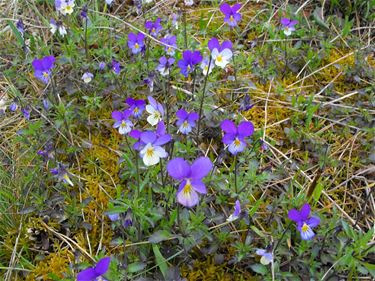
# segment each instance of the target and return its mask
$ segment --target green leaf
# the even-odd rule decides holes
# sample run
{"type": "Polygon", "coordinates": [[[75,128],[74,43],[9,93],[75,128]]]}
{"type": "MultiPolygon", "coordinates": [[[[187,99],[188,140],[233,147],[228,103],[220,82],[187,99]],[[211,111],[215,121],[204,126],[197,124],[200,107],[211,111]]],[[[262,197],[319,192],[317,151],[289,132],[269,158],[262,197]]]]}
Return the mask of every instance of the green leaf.
{"type": "Polygon", "coordinates": [[[24,40],[20,32],[16,27],[12,21],[8,20],[7,21],[8,25],[9,25],[13,32],[16,37],[17,40],[21,47],[25,46],[24,45],[24,40]]]}
{"type": "Polygon", "coordinates": [[[129,273],[133,273],[138,272],[142,270],[146,267],[146,263],[138,262],[133,263],[129,264],[127,269],[129,273]]]}
{"type": "Polygon", "coordinates": [[[160,230],[155,232],[149,237],[148,241],[152,243],[158,243],[162,241],[168,240],[172,235],[166,230],[160,230]]]}
{"type": "Polygon", "coordinates": [[[265,237],[265,236],[262,231],[257,228],[253,225],[250,226],[250,227],[257,235],[261,237],[265,237]]]}
{"type": "Polygon", "coordinates": [[[319,181],[316,186],[313,193],[313,199],[317,202],[318,202],[322,192],[324,188],[324,185],[319,181]]]}
{"type": "Polygon", "coordinates": [[[156,262],[160,270],[164,277],[165,279],[167,274],[168,269],[167,262],[165,258],[162,255],[159,249],[158,245],[154,244],[152,245],[155,258],[156,262]]]}
{"type": "Polygon", "coordinates": [[[361,262],[361,263],[369,272],[372,276],[373,277],[375,278],[375,264],[368,263],[364,262],[361,262]]]}
{"type": "Polygon", "coordinates": [[[267,274],[268,270],[266,266],[261,264],[252,264],[254,265],[250,265],[250,268],[255,272],[263,275],[267,274]]]}

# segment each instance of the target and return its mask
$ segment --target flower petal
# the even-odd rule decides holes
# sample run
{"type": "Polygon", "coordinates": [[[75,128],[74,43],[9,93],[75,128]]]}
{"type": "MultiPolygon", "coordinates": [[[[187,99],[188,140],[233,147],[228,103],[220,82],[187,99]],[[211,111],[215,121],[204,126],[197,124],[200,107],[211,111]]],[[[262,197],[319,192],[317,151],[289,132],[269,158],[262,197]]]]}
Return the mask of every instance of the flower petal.
{"type": "Polygon", "coordinates": [[[179,180],[181,180],[188,177],[190,174],[190,166],[187,161],[182,158],[175,158],[168,162],[167,168],[168,174],[173,178],[179,180]]]}
{"type": "Polygon", "coordinates": [[[232,134],[236,134],[237,130],[237,128],[235,124],[230,120],[224,120],[221,124],[221,128],[224,132],[232,134]]]}
{"type": "Polygon", "coordinates": [[[122,121],[123,119],[123,115],[121,111],[113,111],[112,114],[112,118],[118,121],[122,121]]]}
{"type": "Polygon", "coordinates": [[[165,135],[159,137],[154,143],[154,145],[159,145],[157,146],[163,145],[171,141],[172,138],[171,137],[169,134],[165,134],[165,135]]]}
{"type": "Polygon", "coordinates": [[[220,44],[218,39],[214,37],[208,41],[208,47],[211,51],[216,48],[216,49],[220,49],[220,44]]]}
{"type": "Polygon", "coordinates": [[[184,192],[184,190],[181,190],[177,195],[177,201],[182,205],[190,208],[198,204],[199,202],[199,197],[197,193],[194,189],[191,189],[190,192],[184,192]]]}
{"type": "Polygon", "coordinates": [[[252,122],[247,121],[243,121],[239,123],[238,128],[238,132],[240,137],[246,137],[251,136],[254,132],[254,126],[252,122]]]}
{"type": "Polygon", "coordinates": [[[141,133],[140,137],[141,141],[145,143],[145,144],[149,143],[153,143],[156,139],[156,137],[155,133],[150,131],[146,131],[146,132],[141,133]]]}
{"type": "Polygon", "coordinates": [[[320,221],[320,218],[315,216],[313,216],[307,220],[307,224],[312,228],[313,228],[319,225],[320,221]]]}
{"type": "Polygon", "coordinates": [[[192,180],[191,182],[191,186],[193,187],[195,191],[202,194],[206,194],[207,192],[207,190],[205,184],[200,180],[192,180]]]}
{"type": "Polygon", "coordinates": [[[211,170],[213,165],[212,164],[211,160],[207,157],[200,157],[193,162],[191,166],[191,178],[194,179],[201,179],[207,175],[211,170]]]}
{"type": "Polygon", "coordinates": [[[310,214],[310,205],[307,203],[303,205],[300,211],[300,215],[302,220],[305,221],[307,220],[310,214]]]}
{"type": "Polygon", "coordinates": [[[288,214],[288,218],[293,221],[297,223],[301,221],[301,216],[299,211],[295,209],[290,209],[292,210],[289,210],[288,214]]]}
{"type": "Polygon", "coordinates": [[[98,275],[102,275],[106,273],[109,267],[109,266],[111,259],[110,257],[105,257],[101,259],[100,259],[96,265],[95,267],[95,271],[98,275]]]}
{"type": "Polygon", "coordinates": [[[91,281],[95,279],[95,278],[99,276],[100,275],[96,273],[95,269],[90,267],[78,273],[77,277],[77,281],[91,281]]]}
{"type": "Polygon", "coordinates": [[[223,3],[220,7],[220,11],[225,15],[226,15],[230,14],[232,10],[230,5],[227,3],[223,3]]]}
{"type": "Polygon", "coordinates": [[[176,114],[177,118],[184,120],[187,118],[188,118],[188,113],[183,109],[181,109],[177,111],[176,114]]]}

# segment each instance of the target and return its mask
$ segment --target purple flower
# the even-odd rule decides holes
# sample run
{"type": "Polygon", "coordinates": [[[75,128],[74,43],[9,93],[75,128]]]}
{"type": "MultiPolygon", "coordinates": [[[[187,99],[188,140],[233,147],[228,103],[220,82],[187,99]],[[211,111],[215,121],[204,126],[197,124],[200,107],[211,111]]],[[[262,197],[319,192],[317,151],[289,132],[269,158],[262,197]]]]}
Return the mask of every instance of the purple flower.
{"type": "Polygon", "coordinates": [[[153,92],[154,82],[154,74],[152,73],[150,73],[147,78],[144,79],[144,84],[146,84],[149,88],[150,92],[153,92]]]}
{"type": "Polygon", "coordinates": [[[93,74],[89,72],[85,72],[82,76],[81,79],[86,83],[90,83],[94,76],[93,74]]]}
{"type": "Polygon", "coordinates": [[[160,158],[166,158],[168,155],[162,146],[167,143],[171,140],[171,136],[169,134],[165,134],[161,136],[159,136],[155,133],[151,131],[147,131],[139,134],[139,142],[134,145],[134,149],[140,150],[140,156],[142,157],[143,161],[146,166],[151,166],[160,162],[160,158]]]}
{"type": "Polygon", "coordinates": [[[205,75],[205,76],[211,73],[215,65],[215,63],[211,58],[211,63],[209,57],[205,57],[204,59],[203,57],[202,64],[201,62],[200,67],[202,70],[203,75],[205,75]]]}
{"type": "Polygon", "coordinates": [[[283,30],[285,35],[287,36],[291,35],[292,32],[295,31],[295,27],[294,26],[299,22],[296,20],[292,20],[287,18],[283,18],[281,19],[281,23],[283,26],[283,30]]]}
{"type": "Polygon", "coordinates": [[[235,156],[238,152],[242,152],[246,146],[245,138],[251,136],[254,131],[254,126],[251,122],[247,121],[243,121],[239,123],[238,128],[231,120],[225,120],[221,123],[221,127],[224,132],[223,141],[224,144],[228,145],[228,150],[235,156]]]}
{"type": "Polygon", "coordinates": [[[16,24],[16,27],[19,32],[23,35],[25,30],[23,20],[21,19],[19,19],[16,24]]]}
{"type": "Polygon", "coordinates": [[[120,217],[120,214],[118,213],[114,213],[110,214],[107,214],[108,218],[113,222],[118,221],[120,217]]]}
{"type": "Polygon", "coordinates": [[[206,157],[201,157],[197,159],[190,166],[187,161],[182,158],[175,158],[170,161],[167,166],[167,170],[169,175],[173,178],[181,182],[179,188],[177,192],[177,201],[182,205],[189,208],[194,206],[198,204],[199,200],[198,193],[203,194],[207,193],[206,187],[202,180],[211,170],[213,165],[210,159],[206,157]]]}
{"type": "Polygon", "coordinates": [[[47,56],[40,59],[34,59],[32,63],[32,65],[34,69],[34,76],[38,79],[46,84],[48,83],[51,75],[51,70],[54,66],[55,59],[54,56],[47,56]]]}
{"type": "Polygon", "coordinates": [[[273,256],[272,252],[270,252],[264,249],[257,249],[256,252],[256,254],[261,256],[260,262],[264,265],[267,265],[273,261],[273,256]]]}
{"type": "Polygon", "coordinates": [[[240,107],[239,110],[242,111],[247,111],[251,109],[252,107],[253,109],[254,104],[251,103],[250,95],[248,94],[247,93],[241,101],[240,107]]]}
{"type": "Polygon", "coordinates": [[[77,281],[99,281],[97,280],[105,281],[105,279],[101,276],[103,275],[108,271],[109,265],[111,260],[110,257],[105,257],[101,259],[100,259],[94,267],[90,267],[78,273],[77,277],[77,281]]]}
{"type": "Polygon", "coordinates": [[[120,63],[115,60],[112,60],[112,68],[113,72],[117,75],[119,75],[119,74],[121,70],[121,68],[120,63]]]}
{"type": "Polygon", "coordinates": [[[46,161],[54,158],[54,154],[53,147],[51,143],[47,143],[44,148],[43,150],[40,150],[36,153],[41,156],[42,156],[44,161],[46,161]]]}
{"type": "Polygon", "coordinates": [[[213,38],[209,40],[208,44],[208,48],[209,48],[211,52],[216,48],[219,52],[223,51],[225,49],[232,49],[232,42],[228,40],[223,42],[224,43],[220,44],[218,39],[214,37],[213,38]]]}
{"type": "Polygon", "coordinates": [[[177,119],[178,117],[176,124],[179,128],[179,131],[183,134],[189,134],[195,126],[196,119],[197,121],[199,117],[198,113],[192,112],[189,113],[184,110],[185,109],[181,109],[176,112],[177,119]]]}
{"type": "Polygon", "coordinates": [[[182,59],[178,61],[178,65],[181,70],[181,74],[182,74],[186,77],[192,72],[195,66],[195,65],[199,64],[202,60],[203,59],[201,54],[199,51],[195,51],[187,50],[183,52],[183,57],[182,59]]]}
{"type": "Polygon", "coordinates": [[[300,232],[301,234],[301,238],[304,240],[309,240],[313,238],[315,234],[312,230],[314,228],[319,225],[320,221],[319,217],[313,216],[310,217],[310,205],[306,203],[302,207],[300,211],[299,211],[295,209],[291,209],[288,213],[288,218],[293,221],[297,224],[297,228],[300,232]]]}
{"type": "Polygon", "coordinates": [[[130,132],[132,127],[133,127],[133,123],[129,120],[129,118],[132,112],[129,110],[126,110],[122,111],[116,111],[112,112],[112,118],[116,120],[113,126],[113,128],[118,128],[119,132],[121,135],[125,135],[129,133],[130,132]]]}
{"type": "Polygon", "coordinates": [[[99,71],[100,70],[104,70],[106,66],[106,63],[104,62],[100,62],[98,66],[99,71]]]}
{"type": "Polygon", "coordinates": [[[150,21],[146,21],[145,26],[146,30],[147,29],[151,36],[156,37],[157,37],[159,33],[163,28],[161,24],[160,25],[161,19],[159,18],[157,18],[154,22],[150,21]]]}
{"type": "Polygon", "coordinates": [[[175,52],[176,47],[177,49],[176,36],[170,35],[168,35],[166,36],[159,41],[169,46],[165,46],[165,50],[167,54],[168,55],[172,56],[176,53],[175,52]]]}
{"type": "Polygon", "coordinates": [[[54,19],[50,19],[50,30],[52,34],[55,34],[57,30],[61,36],[64,37],[67,33],[66,29],[63,25],[61,21],[56,22],[54,19]]]}
{"type": "Polygon", "coordinates": [[[44,109],[47,110],[50,108],[50,101],[49,103],[48,99],[44,98],[46,99],[42,99],[44,100],[42,101],[44,109]]]}
{"type": "Polygon", "coordinates": [[[234,210],[233,214],[230,215],[227,219],[228,222],[231,222],[237,220],[239,217],[241,212],[240,201],[238,200],[236,200],[234,208],[234,210]]]}
{"type": "Polygon", "coordinates": [[[12,102],[9,107],[9,109],[13,112],[17,110],[18,108],[18,106],[16,102],[12,102]]]}
{"type": "Polygon", "coordinates": [[[51,169],[50,171],[58,180],[59,181],[63,181],[61,182],[67,183],[72,186],[74,186],[73,182],[70,180],[68,172],[65,165],[58,163],[58,167],[51,169]]]}
{"type": "Polygon", "coordinates": [[[136,100],[132,98],[127,98],[125,102],[129,105],[129,106],[128,110],[131,111],[132,115],[136,118],[139,118],[142,114],[145,108],[145,101],[143,100],[136,100]]]}
{"type": "Polygon", "coordinates": [[[220,5],[220,10],[224,15],[225,16],[224,21],[231,27],[237,26],[239,21],[241,20],[241,14],[237,11],[241,8],[241,4],[239,3],[237,3],[232,6],[231,7],[228,3],[224,3],[220,5]]]}
{"type": "Polygon", "coordinates": [[[172,21],[171,22],[173,27],[175,27],[175,29],[178,29],[178,23],[179,15],[175,13],[174,13],[170,16],[172,17],[172,21]]]}
{"type": "Polygon", "coordinates": [[[82,9],[80,13],[80,15],[83,19],[87,19],[87,13],[88,11],[87,4],[85,4],[82,9]]]}
{"type": "Polygon", "coordinates": [[[150,104],[146,105],[146,111],[150,114],[147,119],[147,121],[150,125],[154,126],[157,125],[164,115],[164,109],[162,105],[156,101],[153,97],[149,96],[148,99],[148,100],[150,104]]]}
{"type": "Polygon", "coordinates": [[[129,33],[128,36],[128,46],[132,51],[133,54],[137,54],[144,50],[145,46],[144,41],[145,36],[143,33],[139,32],[137,33],[139,34],[129,33]]]}
{"type": "Polygon", "coordinates": [[[168,59],[164,56],[159,59],[159,64],[156,69],[157,70],[159,71],[162,76],[164,76],[169,75],[170,69],[173,64],[175,61],[175,59],[173,58],[168,58],[168,59]]]}
{"type": "Polygon", "coordinates": [[[26,120],[30,120],[30,109],[27,107],[23,107],[25,108],[21,108],[21,111],[23,115],[26,120]]]}

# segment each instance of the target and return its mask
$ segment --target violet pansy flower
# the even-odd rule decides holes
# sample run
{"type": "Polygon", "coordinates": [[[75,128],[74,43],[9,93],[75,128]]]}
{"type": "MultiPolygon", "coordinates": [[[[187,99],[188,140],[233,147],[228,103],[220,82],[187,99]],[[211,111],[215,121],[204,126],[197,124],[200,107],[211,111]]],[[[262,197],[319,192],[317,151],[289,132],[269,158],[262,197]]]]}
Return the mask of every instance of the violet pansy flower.
{"type": "Polygon", "coordinates": [[[156,69],[157,70],[159,71],[162,76],[164,76],[169,75],[171,66],[174,64],[175,60],[174,58],[167,58],[164,56],[159,59],[159,64],[156,69]]]}
{"type": "Polygon", "coordinates": [[[249,121],[241,121],[237,127],[235,123],[229,120],[225,120],[221,123],[221,127],[224,132],[223,141],[224,144],[228,145],[228,150],[234,155],[244,150],[246,146],[245,138],[251,136],[254,131],[254,125],[249,121]]]}
{"type": "Polygon", "coordinates": [[[140,133],[139,141],[135,147],[138,150],[140,150],[140,156],[142,157],[143,161],[146,166],[151,166],[159,163],[161,158],[165,158],[169,155],[162,146],[167,143],[171,140],[171,136],[169,134],[165,134],[159,137],[155,132],[149,131],[145,131],[147,132],[140,133]]]}
{"type": "Polygon", "coordinates": [[[25,31],[25,29],[24,24],[22,19],[19,19],[16,24],[16,27],[19,32],[23,35],[25,31]]]}
{"type": "Polygon", "coordinates": [[[282,18],[281,21],[282,26],[283,24],[283,29],[284,33],[286,36],[290,36],[291,35],[294,30],[295,32],[295,28],[294,26],[299,23],[298,22],[297,20],[293,20],[286,18],[282,18]]]}
{"type": "Polygon", "coordinates": [[[224,3],[220,5],[220,10],[224,15],[225,16],[224,21],[225,22],[231,27],[237,26],[239,21],[241,20],[241,14],[237,11],[241,8],[241,4],[239,3],[237,3],[232,6],[231,7],[228,3],[224,3]]]}
{"type": "Polygon", "coordinates": [[[125,102],[126,102],[129,107],[129,109],[127,110],[131,111],[132,115],[136,118],[139,118],[142,114],[145,108],[145,104],[146,104],[144,100],[138,100],[131,98],[127,98],[125,102]]]}
{"type": "Polygon", "coordinates": [[[110,257],[105,257],[101,259],[100,259],[94,267],[90,267],[78,273],[77,277],[77,281],[105,281],[107,280],[103,278],[103,276],[108,270],[111,261],[110,257]]]}
{"type": "Polygon", "coordinates": [[[143,81],[145,85],[147,85],[151,93],[152,91],[153,93],[154,85],[154,77],[155,77],[154,73],[150,73],[143,81]]]}
{"type": "Polygon", "coordinates": [[[112,60],[112,69],[115,74],[118,75],[120,74],[121,68],[120,63],[115,60],[112,60]]]}
{"type": "Polygon", "coordinates": [[[177,48],[176,38],[177,37],[172,35],[168,35],[166,36],[159,41],[169,46],[165,46],[165,50],[167,54],[167,55],[172,56],[175,54],[175,48],[177,48]]]}
{"type": "Polygon", "coordinates": [[[272,252],[268,251],[265,249],[257,249],[256,252],[257,255],[261,256],[260,262],[264,265],[267,265],[273,261],[273,256],[272,252]]]}
{"type": "Polygon", "coordinates": [[[129,119],[130,116],[132,112],[130,110],[126,110],[124,111],[116,111],[112,112],[112,118],[116,120],[113,126],[113,128],[118,128],[118,130],[121,135],[125,135],[129,133],[131,130],[133,126],[133,124],[129,119]]]}
{"type": "Polygon", "coordinates": [[[183,57],[182,59],[178,61],[178,65],[181,71],[181,75],[182,74],[186,77],[192,72],[195,66],[195,65],[199,64],[202,60],[203,59],[201,54],[200,51],[195,51],[187,50],[183,52],[183,57]]]}
{"type": "Polygon", "coordinates": [[[198,120],[199,116],[197,113],[193,112],[188,113],[188,112],[183,109],[181,109],[176,112],[177,119],[176,124],[179,128],[178,131],[182,133],[183,134],[189,134],[195,126],[196,121],[198,120]]]}
{"type": "Polygon", "coordinates": [[[149,96],[148,99],[149,103],[150,104],[146,105],[146,111],[150,114],[147,118],[147,122],[151,125],[153,126],[157,125],[164,115],[164,109],[162,105],[156,101],[153,97],[149,96]]]}
{"type": "Polygon", "coordinates": [[[73,182],[70,179],[69,174],[66,168],[66,166],[60,163],[58,163],[58,165],[56,168],[50,169],[51,174],[55,176],[59,182],[60,181],[61,181],[68,184],[72,186],[74,186],[73,182]]]}
{"type": "Polygon", "coordinates": [[[299,211],[295,209],[291,209],[288,213],[288,218],[293,221],[297,224],[297,228],[300,232],[302,240],[308,240],[312,239],[315,235],[315,234],[312,229],[319,225],[320,221],[319,217],[313,216],[310,217],[310,205],[308,204],[304,204],[301,209],[300,211],[299,211]]]}
{"type": "Polygon", "coordinates": [[[90,83],[92,80],[94,76],[93,74],[89,72],[85,72],[82,76],[81,78],[84,82],[85,83],[90,83]]]}
{"type": "Polygon", "coordinates": [[[224,41],[221,45],[219,42],[217,38],[213,38],[208,42],[208,46],[211,51],[211,54],[213,62],[218,66],[222,68],[223,68],[228,64],[231,59],[233,55],[232,50],[232,43],[229,41],[224,41]]]}
{"type": "Polygon", "coordinates": [[[207,193],[206,187],[202,180],[211,170],[213,165],[210,159],[206,157],[200,157],[194,161],[191,165],[185,160],[182,158],[175,158],[170,161],[167,166],[167,170],[169,175],[173,178],[181,182],[179,188],[177,192],[177,201],[182,205],[189,208],[194,206],[199,203],[199,198],[198,193],[203,194],[207,193]]]}
{"type": "Polygon", "coordinates": [[[50,19],[50,30],[52,34],[55,34],[57,30],[61,36],[64,37],[67,33],[66,29],[62,23],[61,21],[56,22],[54,19],[50,19]]]}
{"type": "Polygon", "coordinates": [[[143,33],[139,32],[138,33],[138,34],[133,33],[129,33],[128,36],[128,46],[131,50],[133,54],[137,54],[143,51],[145,47],[144,40],[145,36],[143,33]]]}
{"type": "Polygon", "coordinates": [[[231,222],[237,220],[239,217],[241,212],[240,201],[238,200],[236,200],[234,208],[234,212],[227,218],[227,222],[231,222]]]}
{"type": "Polygon", "coordinates": [[[75,5],[74,0],[55,0],[55,6],[56,10],[60,12],[61,14],[65,15],[72,14],[74,10],[73,9],[75,5]]]}
{"type": "Polygon", "coordinates": [[[205,76],[211,73],[215,65],[215,63],[211,58],[211,61],[209,57],[205,57],[204,59],[203,57],[202,64],[201,62],[200,67],[202,70],[203,75],[205,75],[205,76]]]}
{"type": "Polygon", "coordinates": [[[40,59],[34,59],[32,63],[32,65],[34,69],[34,73],[35,77],[46,84],[50,81],[51,71],[54,66],[55,59],[54,56],[47,56],[40,59]]]}
{"type": "Polygon", "coordinates": [[[156,37],[157,37],[160,32],[163,28],[161,24],[160,25],[161,19],[159,18],[157,18],[154,22],[150,21],[146,21],[145,26],[146,30],[147,29],[151,36],[156,37]]]}

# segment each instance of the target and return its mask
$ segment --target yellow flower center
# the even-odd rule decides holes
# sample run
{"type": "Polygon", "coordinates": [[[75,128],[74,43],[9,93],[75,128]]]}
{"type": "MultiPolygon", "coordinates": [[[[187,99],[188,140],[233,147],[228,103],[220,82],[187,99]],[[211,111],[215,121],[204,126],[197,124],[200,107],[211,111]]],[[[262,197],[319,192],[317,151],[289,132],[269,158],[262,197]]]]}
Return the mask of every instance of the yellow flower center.
{"type": "Polygon", "coordinates": [[[46,78],[50,77],[49,76],[48,72],[43,72],[43,76],[46,78]]]}
{"type": "Polygon", "coordinates": [[[236,146],[240,146],[241,142],[237,137],[234,141],[234,145],[236,146]]]}
{"type": "Polygon", "coordinates": [[[155,111],[154,114],[154,118],[156,119],[160,119],[161,115],[159,111],[155,111]]]}
{"type": "Polygon", "coordinates": [[[127,125],[125,121],[122,121],[121,126],[122,128],[127,127],[127,125]]]}
{"type": "Polygon", "coordinates": [[[172,48],[170,47],[168,47],[167,52],[172,52],[172,48]]]}
{"type": "Polygon", "coordinates": [[[135,114],[139,112],[139,111],[138,107],[135,107],[133,111],[134,114],[135,112],[135,114]]]}
{"type": "Polygon", "coordinates": [[[154,153],[154,148],[153,147],[149,147],[146,151],[147,158],[148,157],[153,157],[154,153]]]}
{"type": "Polygon", "coordinates": [[[154,28],[152,28],[151,32],[154,33],[156,32],[156,29],[154,28]]]}
{"type": "Polygon", "coordinates": [[[188,180],[185,185],[183,189],[183,192],[185,196],[190,196],[190,194],[192,190],[192,186],[189,180],[188,180]]]}
{"type": "Polygon", "coordinates": [[[183,123],[183,127],[186,128],[189,126],[188,121],[184,121],[183,123]]]}
{"type": "Polygon", "coordinates": [[[229,19],[231,23],[232,22],[234,21],[234,20],[233,16],[231,15],[229,19]]]}
{"type": "Polygon", "coordinates": [[[134,47],[135,49],[139,49],[139,44],[137,43],[135,43],[134,47]]]}
{"type": "Polygon", "coordinates": [[[73,11],[73,10],[72,6],[68,5],[67,5],[65,9],[67,13],[69,13],[73,11]]]}
{"type": "Polygon", "coordinates": [[[301,229],[303,233],[304,232],[307,232],[310,228],[306,223],[304,223],[301,229]]]}
{"type": "Polygon", "coordinates": [[[216,59],[218,62],[222,62],[223,60],[222,56],[220,55],[218,55],[216,59]]]}

